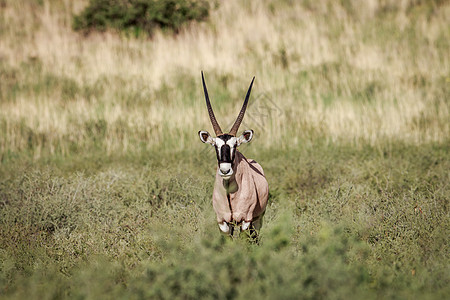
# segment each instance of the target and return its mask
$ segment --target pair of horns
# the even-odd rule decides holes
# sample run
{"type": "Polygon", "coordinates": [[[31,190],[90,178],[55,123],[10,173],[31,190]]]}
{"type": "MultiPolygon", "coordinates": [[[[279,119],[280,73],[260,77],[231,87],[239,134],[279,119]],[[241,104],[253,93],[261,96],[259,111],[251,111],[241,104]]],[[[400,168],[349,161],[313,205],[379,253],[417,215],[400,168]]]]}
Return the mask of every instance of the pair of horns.
{"type": "MultiPolygon", "coordinates": [[[[216,136],[222,135],[223,133],[215,117],[209,98],[207,89],[204,78],[203,71],[201,72],[202,76],[202,80],[203,86],[208,112],[213,128],[215,132],[216,136]]],[[[244,117],[247,106],[248,100],[249,99],[252,87],[255,77],[253,77],[245,98],[244,103],[236,120],[231,129],[229,133],[229,135],[235,136],[244,117]]]]}

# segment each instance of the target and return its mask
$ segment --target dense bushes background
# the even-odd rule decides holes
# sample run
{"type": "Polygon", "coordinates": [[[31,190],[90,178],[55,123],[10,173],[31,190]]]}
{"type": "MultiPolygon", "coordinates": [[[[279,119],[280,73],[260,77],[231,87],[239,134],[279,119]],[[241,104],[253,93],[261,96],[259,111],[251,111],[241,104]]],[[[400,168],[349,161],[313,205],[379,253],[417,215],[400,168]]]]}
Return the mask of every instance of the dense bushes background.
{"type": "Polygon", "coordinates": [[[208,1],[204,0],[102,0],[90,0],[89,4],[79,15],[75,16],[73,25],[74,29],[87,31],[93,29],[100,30],[104,30],[108,28],[113,28],[121,30],[133,30],[137,35],[141,30],[150,34],[155,30],[160,28],[172,30],[177,32],[183,24],[193,21],[203,21],[209,14],[210,5],[208,1]]]}

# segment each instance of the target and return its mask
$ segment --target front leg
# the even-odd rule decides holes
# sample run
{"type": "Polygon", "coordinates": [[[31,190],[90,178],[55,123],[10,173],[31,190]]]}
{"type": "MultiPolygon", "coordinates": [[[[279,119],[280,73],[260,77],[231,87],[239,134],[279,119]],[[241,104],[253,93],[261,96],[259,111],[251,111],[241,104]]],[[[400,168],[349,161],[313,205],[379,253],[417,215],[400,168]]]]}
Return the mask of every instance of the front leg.
{"type": "Polygon", "coordinates": [[[232,224],[230,224],[225,221],[222,221],[224,222],[218,224],[219,226],[219,228],[222,233],[227,235],[233,238],[234,230],[234,225],[232,224]]]}
{"type": "Polygon", "coordinates": [[[262,225],[263,218],[264,212],[263,214],[255,218],[251,221],[243,221],[241,224],[241,233],[245,231],[247,238],[250,242],[255,244],[259,244],[259,231],[262,225]]]}
{"type": "Polygon", "coordinates": [[[219,229],[224,233],[229,233],[230,231],[230,227],[226,221],[222,221],[224,222],[217,224],[219,225],[219,229]]]}
{"type": "Polygon", "coordinates": [[[250,227],[251,223],[251,221],[243,221],[241,226],[242,230],[246,230],[250,227]]]}
{"type": "Polygon", "coordinates": [[[254,223],[255,222],[249,222],[243,221],[241,224],[240,238],[243,238],[249,241],[250,243],[255,244],[259,244],[259,236],[258,231],[255,226],[254,223]]]}

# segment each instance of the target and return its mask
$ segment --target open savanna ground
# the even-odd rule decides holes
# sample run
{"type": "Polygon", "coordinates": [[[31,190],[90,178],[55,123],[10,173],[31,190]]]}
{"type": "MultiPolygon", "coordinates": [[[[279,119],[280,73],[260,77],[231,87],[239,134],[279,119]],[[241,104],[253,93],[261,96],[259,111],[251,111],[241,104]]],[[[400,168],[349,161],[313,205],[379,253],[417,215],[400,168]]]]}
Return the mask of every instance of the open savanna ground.
{"type": "Polygon", "coordinates": [[[185,25],[178,32],[156,31],[151,35],[112,31],[74,32],[73,15],[80,13],[89,1],[49,0],[0,0],[0,298],[13,299],[183,298],[246,299],[363,299],[395,298],[442,299],[450,295],[449,209],[450,189],[450,1],[382,1],[233,1],[212,2],[207,21],[185,25]],[[201,88],[200,70],[204,71],[212,104],[222,129],[234,122],[252,77],[257,76],[242,129],[255,129],[253,141],[240,149],[244,155],[262,164],[269,182],[270,196],[259,247],[242,240],[229,241],[219,233],[211,203],[216,162],[214,150],[199,141],[197,130],[212,131],[201,88]]]}

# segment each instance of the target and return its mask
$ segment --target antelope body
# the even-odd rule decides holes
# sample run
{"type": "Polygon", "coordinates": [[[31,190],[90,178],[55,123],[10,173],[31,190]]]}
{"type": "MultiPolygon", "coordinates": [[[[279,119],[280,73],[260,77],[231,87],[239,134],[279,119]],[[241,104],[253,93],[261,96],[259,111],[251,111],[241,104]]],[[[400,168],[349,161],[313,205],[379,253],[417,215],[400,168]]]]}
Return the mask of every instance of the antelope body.
{"type": "Polygon", "coordinates": [[[215,118],[210,102],[202,71],[202,80],[207,107],[210,119],[217,137],[213,137],[206,131],[199,131],[199,136],[202,142],[210,144],[215,147],[218,163],[213,195],[213,207],[215,211],[219,227],[222,232],[232,235],[234,226],[230,227],[230,223],[240,224],[243,231],[250,229],[250,233],[252,237],[256,237],[258,231],[262,225],[262,220],[268,200],[268,183],[265,177],[262,167],[254,160],[245,158],[237,149],[240,144],[251,142],[253,135],[253,130],[245,130],[240,137],[235,136],[244,116],[254,79],[254,77],[248,90],[245,100],[238,117],[229,133],[224,134],[215,118]]]}

